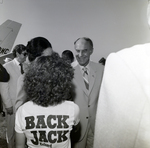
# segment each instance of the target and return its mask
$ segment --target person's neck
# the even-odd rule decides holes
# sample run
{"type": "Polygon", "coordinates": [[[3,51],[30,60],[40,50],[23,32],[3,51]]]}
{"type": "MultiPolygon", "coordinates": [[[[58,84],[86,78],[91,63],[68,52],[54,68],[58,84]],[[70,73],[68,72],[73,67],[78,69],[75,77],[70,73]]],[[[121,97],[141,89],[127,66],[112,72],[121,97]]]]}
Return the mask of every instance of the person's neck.
{"type": "Polygon", "coordinates": [[[89,64],[90,59],[88,62],[83,65],[80,65],[83,67],[87,67],[89,64]]]}
{"type": "Polygon", "coordinates": [[[19,59],[17,57],[16,60],[21,64],[24,62],[19,59]]]}
{"type": "Polygon", "coordinates": [[[85,65],[80,65],[80,67],[81,69],[85,67],[88,69],[90,69],[89,63],[85,65]]]}

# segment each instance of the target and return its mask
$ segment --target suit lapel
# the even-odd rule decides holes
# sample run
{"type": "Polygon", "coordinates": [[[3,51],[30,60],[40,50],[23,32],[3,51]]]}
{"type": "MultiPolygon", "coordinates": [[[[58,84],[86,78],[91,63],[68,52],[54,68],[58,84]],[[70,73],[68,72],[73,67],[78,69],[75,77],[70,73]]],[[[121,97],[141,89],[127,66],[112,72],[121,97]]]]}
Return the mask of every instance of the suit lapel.
{"type": "Polygon", "coordinates": [[[80,65],[76,66],[75,71],[75,76],[76,74],[75,78],[78,83],[83,90],[87,96],[89,96],[91,92],[94,85],[95,80],[96,76],[96,70],[95,65],[90,62],[89,65],[90,63],[90,68],[89,83],[89,90],[87,90],[85,85],[81,71],[79,66],[80,65]]]}
{"type": "Polygon", "coordinates": [[[90,70],[89,83],[89,87],[88,96],[90,94],[92,89],[94,85],[96,75],[96,71],[92,69],[95,67],[90,66],[90,70]]]}

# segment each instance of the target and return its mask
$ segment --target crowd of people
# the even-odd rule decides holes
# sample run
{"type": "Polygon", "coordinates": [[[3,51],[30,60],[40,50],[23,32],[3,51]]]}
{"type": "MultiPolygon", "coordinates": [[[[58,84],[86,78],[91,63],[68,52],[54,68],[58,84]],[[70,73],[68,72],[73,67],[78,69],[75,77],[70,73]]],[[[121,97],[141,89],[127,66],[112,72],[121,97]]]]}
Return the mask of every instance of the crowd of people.
{"type": "Polygon", "coordinates": [[[7,133],[6,135],[8,144],[8,148],[38,147],[43,148],[41,147],[82,148],[92,148],[94,140],[94,130],[96,111],[97,104],[100,86],[102,78],[103,69],[104,65],[90,61],[90,57],[93,52],[93,43],[91,39],[86,37],[78,38],[74,43],[75,54],[70,50],[64,50],[60,56],[52,47],[51,43],[45,37],[36,37],[27,42],[27,45],[19,44],[14,47],[13,51],[14,59],[4,64],[2,67],[5,73],[3,79],[0,83],[0,89],[2,101],[6,113],[7,133]]]}
{"type": "MultiPolygon", "coordinates": [[[[150,148],[150,89],[150,43],[139,45],[124,49],[115,53],[111,53],[106,59],[102,58],[97,63],[90,60],[94,49],[92,39],[85,37],[78,38],[74,43],[74,54],[69,50],[64,50],[60,56],[52,47],[51,43],[45,37],[36,37],[27,42],[27,46],[20,44],[16,45],[13,50],[14,59],[0,66],[0,80],[1,108],[1,112],[5,109],[7,122],[7,138],[8,148],[96,148],[150,148]]],[[[148,2],[148,18],[150,21],[150,1],[148,2]]]]}

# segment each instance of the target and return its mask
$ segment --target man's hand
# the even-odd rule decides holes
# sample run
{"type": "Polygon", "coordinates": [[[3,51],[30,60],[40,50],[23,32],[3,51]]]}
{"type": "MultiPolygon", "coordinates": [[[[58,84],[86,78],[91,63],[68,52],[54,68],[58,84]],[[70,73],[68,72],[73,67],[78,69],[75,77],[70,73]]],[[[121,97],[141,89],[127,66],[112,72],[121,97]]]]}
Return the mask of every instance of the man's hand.
{"type": "Polygon", "coordinates": [[[11,108],[6,108],[7,114],[12,115],[13,113],[13,107],[9,107],[11,108]]]}

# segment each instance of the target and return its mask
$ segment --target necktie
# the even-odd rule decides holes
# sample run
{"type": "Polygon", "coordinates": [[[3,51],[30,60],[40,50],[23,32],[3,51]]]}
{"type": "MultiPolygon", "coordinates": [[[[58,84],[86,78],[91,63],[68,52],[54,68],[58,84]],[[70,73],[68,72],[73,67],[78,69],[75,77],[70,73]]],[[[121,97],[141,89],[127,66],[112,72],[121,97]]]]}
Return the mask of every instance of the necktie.
{"type": "Polygon", "coordinates": [[[83,69],[83,77],[86,88],[89,89],[89,83],[88,76],[88,72],[86,67],[83,67],[82,71],[83,69]]]}
{"type": "Polygon", "coordinates": [[[19,64],[21,69],[21,74],[23,74],[24,73],[23,68],[23,67],[22,63],[19,64]]]}

